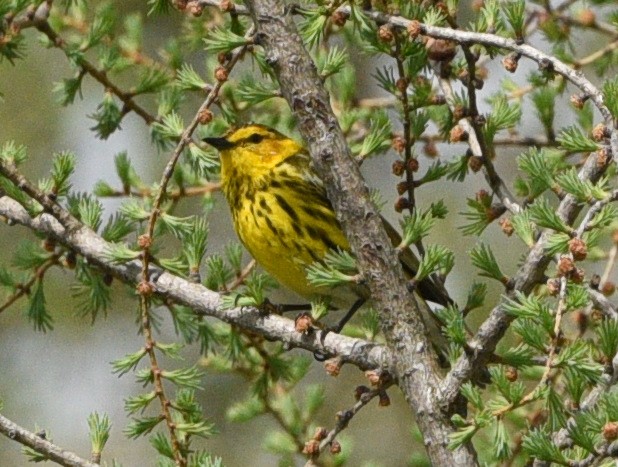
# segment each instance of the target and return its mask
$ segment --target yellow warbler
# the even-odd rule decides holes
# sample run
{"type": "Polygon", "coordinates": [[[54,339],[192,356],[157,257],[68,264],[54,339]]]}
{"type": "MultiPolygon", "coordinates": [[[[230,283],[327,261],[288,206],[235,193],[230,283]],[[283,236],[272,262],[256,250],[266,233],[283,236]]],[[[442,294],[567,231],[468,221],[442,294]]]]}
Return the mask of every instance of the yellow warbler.
{"type": "MultiPolygon", "coordinates": [[[[230,207],[235,229],[242,243],[259,264],[281,284],[307,299],[326,297],[336,306],[349,305],[356,300],[358,306],[368,297],[368,288],[360,286],[329,288],[314,286],[308,282],[306,268],[313,263],[321,261],[328,252],[336,249],[349,250],[349,244],[337,220],[322,181],[312,167],[310,155],[300,144],[275,130],[262,125],[250,124],[232,130],[222,137],[205,138],[205,141],[220,151],[222,188],[230,207]]],[[[450,301],[444,289],[429,278],[419,283],[417,289],[423,298],[447,306],[450,301]]],[[[414,277],[419,262],[407,248],[402,254],[401,261],[407,276],[414,277]]],[[[395,229],[384,220],[386,230],[394,245],[398,245],[401,239],[395,229]]],[[[434,328],[436,323],[427,323],[434,328]]]]}

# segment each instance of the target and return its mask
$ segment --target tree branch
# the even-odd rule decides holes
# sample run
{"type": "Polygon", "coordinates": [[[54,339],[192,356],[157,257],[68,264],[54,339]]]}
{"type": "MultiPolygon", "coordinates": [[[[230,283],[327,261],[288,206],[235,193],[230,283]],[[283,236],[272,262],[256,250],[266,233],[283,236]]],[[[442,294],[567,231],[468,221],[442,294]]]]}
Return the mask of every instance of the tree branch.
{"type": "Polygon", "coordinates": [[[95,467],[99,465],[82,458],[72,452],[66,450],[54,444],[40,436],[27,430],[1,415],[0,416],[0,433],[8,438],[32,449],[41,454],[46,456],[49,460],[66,467],[95,467]]]}
{"type": "Polygon", "coordinates": [[[289,9],[283,2],[276,0],[254,0],[246,3],[257,27],[257,42],[265,48],[267,63],[272,66],[284,96],[298,120],[298,128],[307,144],[317,171],[327,187],[327,192],[358,261],[359,269],[367,280],[375,307],[379,310],[381,327],[389,348],[393,352],[395,373],[398,383],[415,414],[431,461],[437,465],[476,465],[475,451],[469,444],[453,451],[448,448],[449,435],[454,429],[446,412],[437,404],[436,389],[440,382],[437,358],[428,340],[418,305],[407,290],[402,270],[384,230],[379,214],[370,201],[369,192],[361,177],[358,165],[354,163],[341,130],[330,106],[329,99],[315,66],[304,47],[298,34],[289,9]]]}
{"type": "MultiPolygon", "coordinates": [[[[270,340],[283,342],[289,346],[302,348],[314,353],[341,356],[344,362],[350,363],[363,369],[383,368],[389,370],[392,364],[391,354],[384,346],[363,340],[317,330],[310,334],[303,334],[296,332],[292,320],[277,315],[266,315],[254,308],[245,307],[223,310],[221,296],[201,285],[193,283],[162,270],[154,266],[150,266],[152,283],[157,294],[164,298],[190,307],[198,314],[214,317],[243,329],[257,333],[270,340]]],[[[0,213],[9,223],[22,225],[37,233],[45,235],[86,258],[89,263],[97,266],[125,283],[135,285],[141,281],[141,261],[135,261],[125,264],[112,264],[107,254],[112,245],[73,218],[69,229],[64,227],[51,215],[46,213],[32,218],[20,204],[8,197],[0,197],[0,213]]]]}
{"type": "MultiPolygon", "coordinates": [[[[475,368],[484,365],[493,353],[497,344],[503,336],[514,318],[506,313],[502,307],[502,300],[491,312],[479,329],[474,339],[470,342],[469,346],[474,351],[461,356],[444,380],[441,396],[445,405],[453,404],[458,396],[461,385],[469,379],[475,368]]],[[[513,291],[519,291],[527,294],[531,292],[534,286],[543,281],[544,272],[552,258],[545,253],[552,231],[545,231],[530,251],[525,261],[511,280],[511,287],[507,297],[513,299],[513,291]]],[[[609,160],[604,164],[599,164],[595,153],[591,153],[579,173],[580,179],[596,182],[606,170],[609,164],[609,160]]],[[[583,208],[572,195],[567,195],[562,200],[557,210],[557,215],[570,226],[583,208]]],[[[615,146],[618,136],[613,132],[612,141],[615,146]]]]}

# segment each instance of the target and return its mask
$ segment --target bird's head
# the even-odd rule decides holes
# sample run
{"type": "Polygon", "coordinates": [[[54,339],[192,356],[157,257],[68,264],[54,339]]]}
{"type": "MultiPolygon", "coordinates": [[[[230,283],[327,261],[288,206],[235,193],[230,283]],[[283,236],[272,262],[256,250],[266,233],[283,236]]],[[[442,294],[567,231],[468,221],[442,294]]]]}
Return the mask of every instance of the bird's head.
{"type": "Polygon", "coordinates": [[[222,164],[222,178],[225,183],[227,177],[235,173],[239,173],[251,177],[259,177],[286,159],[303,150],[299,143],[275,130],[266,126],[257,124],[248,124],[231,130],[222,137],[213,137],[205,138],[204,141],[219,150],[222,164]]]}

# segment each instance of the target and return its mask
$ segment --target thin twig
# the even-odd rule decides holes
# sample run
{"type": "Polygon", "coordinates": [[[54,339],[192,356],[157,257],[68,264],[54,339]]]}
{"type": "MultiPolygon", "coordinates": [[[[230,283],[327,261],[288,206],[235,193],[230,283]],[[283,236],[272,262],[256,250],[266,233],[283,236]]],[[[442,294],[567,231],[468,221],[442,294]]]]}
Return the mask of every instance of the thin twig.
{"type": "Polygon", "coordinates": [[[0,414],[0,433],[8,438],[32,449],[38,453],[46,456],[49,460],[66,467],[95,467],[99,465],[80,457],[75,453],[68,451],[36,434],[16,424],[0,414]]]}
{"type": "Polygon", "coordinates": [[[615,265],[618,254],[618,245],[615,240],[609,252],[607,262],[605,266],[604,271],[601,277],[600,284],[600,289],[607,283],[615,265]]]}
{"type": "Polygon", "coordinates": [[[347,428],[350,422],[357,413],[370,402],[377,397],[394,383],[389,382],[380,387],[361,394],[358,400],[351,408],[337,412],[336,417],[336,423],[333,429],[332,428],[320,442],[318,448],[312,454],[309,460],[305,465],[305,467],[310,467],[314,466],[317,459],[322,452],[331,445],[336,438],[343,430],[347,428]]]}
{"type": "Polygon", "coordinates": [[[42,279],[47,271],[49,269],[53,266],[58,264],[58,260],[62,255],[62,253],[58,254],[54,254],[35,270],[31,278],[27,281],[16,285],[15,292],[5,299],[4,303],[0,304],[0,313],[9,308],[14,303],[22,297],[28,295],[34,283],[42,279]]]}
{"type": "MultiPolygon", "coordinates": [[[[154,232],[155,224],[160,214],[159,210],[163,199],[166,195],[167,186],[173,174],[174,169],[179,158],[186,146],[191,140],[191,136],[199,124],[201,114],[211,106],[218,96],[220,90],[224,83],[223,81],[218,81],[212,89],[196,113],[189,125],[185,128],[175,149],[163,172],[158,191],[154,201],[147,229],[147,235],[152,239],[154,232]]],[[[234,53],[225,66],[227,72],[229,73],[246,50],[246,46],[242,46],[234,53]]],[[[254,33],[254,29],[252,27],[246,35],[247,40],[252,37],[254,33]]]]}
{"type": "Polygon", "coordinates": [[[618,39],[606,45],[602,48],[580,59],[573,62],[573,68],[581,68],[588,65],[593,63],[604,56],[609,54],[618,48],[618,39]]]}
{"type": "MultiPolygon", "coordinates": [[[[483,133],[479,129],[474,127],[467,118],[463,118],[459,121],[459,125],[467,132],[469,137],[468,142],[470,148],[474,156],[482,158],[483,162],[485,178],[487,182],[506,208],[514,214],[520,212],[521,208],[502,180],[497,173],[488,155],[483,152],[479,137],[483,133]]],[[[455,94],[450,81],[440,77],[440,73],[437,73],[439,85],[448,102],[452,105],[455,98],[455,94]]],[[[476,101],[471,97],[470,102],[476,101]]]]}
{"type": "Polygon", "coordinates": [[[256,267],[257,263],[255,259],[252,259],[243,269],[230,283],[225,286],[225,290],[229,292],[233,290],[242,285],[247,277],[253,270],[256,267]]]}
{"type": "MultiPolygon", "coordinates": [[[[191,197],[200,196],[216,192],[221,189],[221,184],[218,182],[209,182],[204,185],[184,188],[172,191],[167,193],[167,198],[175,201],[176,200],[186,197],[191,197]]],[[[150,197],[153,193],[152,189],[148,187],[141,188],[143,189],[133,190],[128,192],[124,190],[115,190],[100,197],[150,197]]]]}
{"type": "MultiPolygon", "coordinates": [[[[191,122],[183,132],[171,158],[165,168],[154,200],[147,226],[146,233],[140,237],[140,241],[143,253],[142,272],[142,281],[138,288],[140,295],[140,305],[142,317],[142,326],[146,343],[146,348],[152,367],[155,390],[161,403],[162,413],[170,434],[173,454],[176,464],[181,467],[186,465],[187,460],[176,434],[176,425],[172,417],[169,407],[169,403],[164,390],[161,373],[156,357],[152,332],[150,322],[150,303],[149,294],[153,293],[150,283],[150,250],[153,245],[155,225],[160,213],[160,208],[167,191],[167,187],[180,156],[186,147],[191,141],[191,137],[200,122],[200,116],[215,102],[224,81],[217,81],[202,104],[199,108],[191,122]]],[[[246,50],[246,46],[242,46],[234,53],[226,65],[226,71],[229,72],[235,65],[246,50]]],[[[252,29],[247,35],[248,39],[254,34],[252,29]]]]}
{"type": "Polygon", "coordinates": [[[565,276],[560,279],[560,285],[559,300],[554,322],[553,335],[543,373],[539,381],[533,389],[529,392],[517,403],[512,403],[493,412],[493,416],[502,417],[508,412],[521,407],[537,399],[541,391],[548,382],[553,363],[554,358],[556,354],[561,334],[561,324],[563,315],[566,310],[567,286],[567,280],[565,276]]]}
{"type": "MultiPolygon", "coordinates": [[[[123,102],[124,107],[123,112],[126,113],[127,109],[133,111],[143,119],[149,126],[158,119],[134,101],[132,93],[123,91],[114,83],[109,79],[104,71],[100,70],[90,62],[83,57],[78,61],[78,66],[106,88],[105,89],[113,94],[123,102]]],[[[48,22],[52,1],[43,1],[34,13],[13,20],[12,23],[20,30],[32,27],[45,34],[53,45],[61,50],[70,58],[70,52],[65,41],[51,26],[48,22]]]]}
{"type": "MultiPolygon", "coordinates": [[[[414,141],[412,139],[412,128],[410,112],[411,112],[407,89],[408,78],[405,73],[404,60],[401,56],[401,38],[395,33],[395,43],[394,58],[396,62],[398,76],[398,80],[404,80],[406,90],[400,93],[399,98],[402,108],[404,147],[405,176],[406,180],[409,205],[409,209],[411,213],[416,210],[414,176],[414,173],[410,164],[412,157],[412,150],[414,141]]],[[[419,241],[420,253],[423,253],[422,245],[419,241]]]]}

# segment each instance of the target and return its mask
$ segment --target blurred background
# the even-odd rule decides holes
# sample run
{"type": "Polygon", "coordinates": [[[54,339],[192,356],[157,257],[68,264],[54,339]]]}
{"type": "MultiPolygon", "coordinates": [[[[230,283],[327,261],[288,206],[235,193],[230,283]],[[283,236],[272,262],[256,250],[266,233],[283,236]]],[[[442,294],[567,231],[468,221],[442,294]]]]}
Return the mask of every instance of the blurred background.
{"type": "MultiPolygon", "coordinates": [[[[129,441],[121,432],[129,420],[123,409],[123,397],[141,392],[131,373],[120,378],[112,374],[109,362],[143,347],[143,339],[137,332],[137,310],[132,290],[114,283],[114,304],[108,315],[91,325],[89,317],[79,316],[70,295],[71,274],[55,270],[48,277],[45,290],[54,321],[54,330],[45,334],[34,331],[23,315],[27,303],[22,300],[0,315],[0,393],[4,415],[27,429],[45,429],[54,442],[87,458],[89,454],[87,416],[93,411],[109,413],[114,427],[103,458],[108,462],[114,457],[125,466],[151,465],[155,455],[147,440],[129,441]]],[[[95,182],[102,179],[117,187],[113,156],[125,150],[143,179],[156,182],[171,153],[156,151],[144,121],[130,114],[123,120],[122,129],[103,142],[88,129],[95,123],[87,116],[93,114],[105,91],[89,77],[84,78],[83,97],[67,108],[57,104],[53,84],[73,75],[65,56],[58,50],[41,48],[35,30],[27,30],[27,59],[0,65],[0,143],[10,140],[28,147],[30,157],[23,170],[33,180],[48,172],[52,153],[69,149],[79,157],[72,183],[75,190],[90,191],[95,182]]],[[[380,466],[423,465],[423,449],[414,433],[412,417],[398,390],[390,389],[391,407],[380,408],[375,400],[356,417],[340,439],[353,452],[349,465],[380,466]]],[[[261,448],[265,434],[277,424],[266,415],[246,424],[229,423],[224,415],[227,407],[246,396],[247,384],[238,376],[207,373],[200,396],[206,414],[220,433],[202,444],[228,466],[270,466],[278,459],[261,448]]],[[[444,244],[455,251],[457,262],[447,285],[455,299],[463,301],[476,274],[465,255],[478,239],[463,236],[457,227],[465,223],[463,217],[450,215],[435,228],[429,241],[444,244]]],[[[318,414],[321,425],[332,428],[336,412],[354,405],[353,392],[357,384],[368,384],[360,371],[347,365],[337,379],[326,375],[321,364],[315,361],[306,382],[324,384],[327,401],[318,414]]],[[[464,211],[467,199],[481,189],[489,190],[480,173],[467,178],[465,183],[433,183],[417,192],[419,206],[426,206],[438,199],[444,199],[451,214],[464,211]]],[[[397,180],[390,172],[396,154],[390,153],[370,160],[362,167],[369,185],[380,189],[386,202],[384,215],[398,226],[398,215],[392,210],[397,180]]],[[[182,14],[174,10],[170,15],[145,18],[145,49],[155,56],[168,38],[179,33],[182,14]]],[[[234,235],[224,200],[216,193],[216,207],[210,219],[210,252],[220,250],[234,235]]],[[[0,224],[0,262],[8,263],[20,242],[34,237],[27,229],[0,224]]],[[[514,272],[524,244],[513,241],[493,250],[507,274],[514,272]]],[[[28,465],[19,445],[0,436],[0,466],[28,465]]],[[[495,164],[505,179],[512,180],[516,166],[517,149],[503,149],[495,164]]],[[[480,96],[491,96],[505,72],[499,63],[489,63],[489,79],[480,96]]],[[[537,137],[542,130],[530,107],[524,107],[524,125],[520,133],[537,137]]],[[[366,96],[382,95],[368,74],[359,73],[359,94],[366,96]]],[[[447,161],[466,152],[464,145],[439,145],[440,156],[447,161]]],[[[114,1],[120,13],[148,10],[142,1],[114,1]]],[[[493,224],[482,234],[482,241],[499,246],[504,234],[493,224]]],[[[173,326],[163,310],[162,340],[174,340],[173,326]]],[[[522,83],[531,65],[523,60],[514,78],[522,83]]],[[[104,199],[106,215],[111,215],[122,201],[104,199]]],[[[494,303],[501,289],[489,282],[488,304],[494,303]]],[[[360,69],[376,65],[350,51],[360,69]]],[[[278,291],[270,298],[287,303],[297,299],[278,291]]],[[[187,348],[186,361],[197,361],[199,349],[187,348]]],[[[471,322],[479,321],[489,310],[475,310],[471,322]]],[[[189,107],[186,117],[191,117],[201,102],[196,99],[189,107]]],[[[189,201],[183,209],[188,214],[200,205],[189,201]]],[[[421,172],[432,162],[421,155],[421,172]]],[[[194,64],[199,73],[203,71],[203,60],[194,64]]]]}

